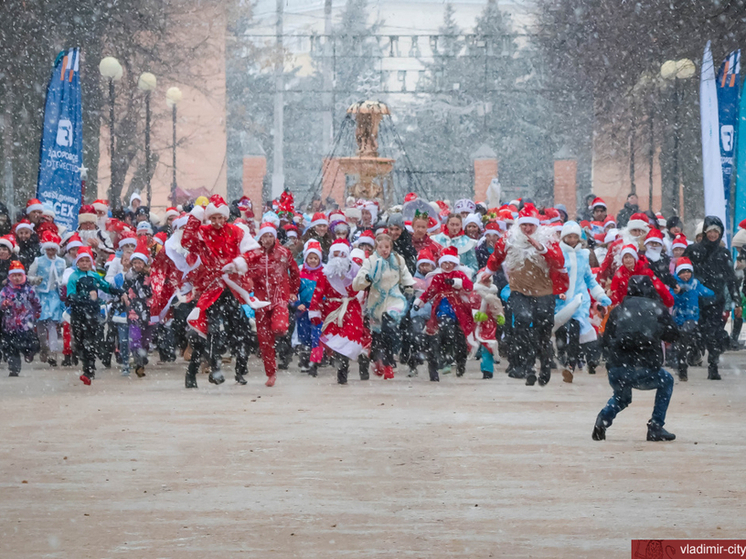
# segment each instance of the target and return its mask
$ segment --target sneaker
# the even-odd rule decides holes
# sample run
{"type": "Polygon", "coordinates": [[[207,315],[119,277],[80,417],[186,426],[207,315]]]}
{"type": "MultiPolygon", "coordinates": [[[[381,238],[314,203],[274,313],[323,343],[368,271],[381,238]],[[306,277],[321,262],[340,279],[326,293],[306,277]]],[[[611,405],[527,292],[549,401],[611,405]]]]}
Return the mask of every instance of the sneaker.
{"type": "MultiPolygon", "coordinates": [[[[10,372],[9,375],[9,377],[19,377],[19,373],[17,372],[10,372]]],[[[90,382],[89,383],[90,385],[90,382]]]]}
{"type": "Polygon", "coordinates": [[[655,423],[652,420],[648,422],[647,441],[659,442],[660,441],[672,441],[676,438],[675,434],[671,433],[664,429],[662,425],[655,423]]]}
{"type": "Polygon", "coordinates": [[[567,383],[572,383],[573,381],[574,376],[572,372],[568,369],[563,369],[562,372],[563,381],[567,383]]]}
{"type": "Polygon", "coordinates": [[[596,420],[592,434],[592,440],[597,441],[605,440],[605,433],[608,426],[599,414],[596,420]]]}
{"type": "Polygon", "coordinates": [[[121,372],[121,376],[125,377],[129,377],[130,375],[130,371],[128,370],[124,370],[121,372]]]}

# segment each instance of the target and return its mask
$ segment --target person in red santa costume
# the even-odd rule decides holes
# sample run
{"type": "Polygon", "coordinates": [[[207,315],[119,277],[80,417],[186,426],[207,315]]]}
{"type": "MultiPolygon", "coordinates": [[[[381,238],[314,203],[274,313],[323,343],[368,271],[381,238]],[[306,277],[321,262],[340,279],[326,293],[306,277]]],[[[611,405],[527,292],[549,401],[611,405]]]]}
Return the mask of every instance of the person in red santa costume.
{"type": "Polygon", "coordinates": [[[510,228],[507,234],[498,240],[486,266],[494,273],[505,263],[511,293],[507,303],[513,318],[510,353],[511,377],[526,379],[526,385],[535,385],[537,379],[534,369],[537,353],[541,363],[538,381],[540,386],[546,385],[551,377],[552,347],[551,339],[554,320],[555,296],[567,291],[569,284],[568,274],[564,267],[564,257],[552,228],[540,225],[539,213],[532,203],[528,203],[520,210],[515,226],[510,228]]]}
{"type": "Polygon", "coordinates": [[[213,195],[205,209],[197,205],[190,213],[181,238],[181,247],[200,259],[200,266],[190,273],[190,280],[199,299],[187,318],[188,325],[199,335],[194,341],[193,350],[185,381],[186,388],[197,388],[196,377],[202,357],[208,354],[211,370],[209,382],[220,385],[225,379],[220,369],[221,357],[218,350],[221,344],[212,338],[219,335],[221,319],[225,324],[225,332],[238,331],[244,328],[242,303],[256,309],[269,305],[251,296],[251,283],[246,273],[249,268],[243,254],[256,249],[257,243],[238,226],[227,223],[229,209],[221,195],[213,195]]]}
{"type": "Polygon", "coordinates": [[[645,214],[640,212],[632,215],[627,224],[620,232],[620,237],[609,245],[608,250],[600,269],[598,276],[598,282],[610,281],[622,265],[622,259],[621,252],[623,248],[628,245],[636,246],[638,251],[642,250],[644,246],[644,241],[650,228],[649,219],[645,214]]]}
{"type": "Polygon", "coordinates": [[[247,266],[247,276],[254,282],[254,295],[268,304],[256,310],[257,337],[267,377],[266,386],[273,387],[276,380],[276,370],[275,337],[287,335],[289,325],[289,317],[288,304],[296,300],[300,285],[300,271],[290,251],[277,242],[277,230],[272,223],[262,223],[258,235],[260,247],[250,251],[244,255],[247,266]]]}
{"type": "Polygon", "coordinates": [[[337,238],[330,247],[329,259],[316,286],[309,310],[309,316],[314,323],[323,325],[320,340],[323,345],[334,351],[337,364],[337,382],[342,385],[346,385],[350,362],[362,357],[360,372],[361,380],[369,380],[367,357],[372,340],[370,332],[365,326],[361,302],[365,292],[356,292],[351,286],[360,266],[350,260],[351,246],[347,240],[337,238]]]}

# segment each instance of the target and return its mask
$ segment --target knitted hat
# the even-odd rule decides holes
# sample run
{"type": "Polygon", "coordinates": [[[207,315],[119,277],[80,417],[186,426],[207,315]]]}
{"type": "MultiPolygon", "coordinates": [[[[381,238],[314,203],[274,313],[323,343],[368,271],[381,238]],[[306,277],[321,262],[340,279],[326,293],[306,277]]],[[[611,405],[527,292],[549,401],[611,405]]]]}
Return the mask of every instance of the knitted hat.
{"type": "Polygon", "coordinates": [[[23,265],[20,261],[14,260],[15,261],[11,261],[8,273],[8,275],[17,273],[21,274],[25,274],[25,269],[23,265]]]}
{"type": "Polygon", "coordinates": [[[140,195],[136,190],[135,192],[133,192],[130,198],[130,205],[132,205],[132,202],[135,200],[142,201],[142,199],[140,195]]]}
{"type": "Polygon", "coordinates": [[[457,247],[451,246],[444,249],[438,261],[438,265],[441,265],[445,262],[451,262],[459,266],[460,262],[457,247]]]}
{"type": "Polygon", "coordinates": [[[316,254],[320,260],[322,257],[322,249],[321,245],[317,240],[313,239],[309,239],[309,241],[304,248],[303,253],[303,258],[305,262],[309,254],[316,254]]]}
{"type": "Polygon", "coordinates": [[[400,228],[404,228],[404,218],[401,212],[393,213],[388,216],[387,222],[387,226],[390,227],[395,226],[400,228]]]}
{"type": "Polygon", "coordinates": [[[570,220],[566,222],[562,227],[560,235],[560,239],[562,239],[568,235],[572,234],[576,234],[580,237],[582,232],[579,224],[575,221],[570,220]]]}
{"type": "Polygon", "coordinates": [[[373,234],[370,230],[362,231],[362,234],[355,240],[353,244],[356,247],[358,247],[362,244],[368,244],[375,247],[375,238],[373,234]]]}
{"type": "Polygon", "coordinates": [[[85,257],[90,258],[92,264],[95,260],[91,247],[84,246],[80,247],[76,256],[75,262],[76,266],[81,259],[85,257]]]}
{"type": "Polygon", "coordinates": [[[424,263],[428,263],[435,267],[437,266],[435,260],[435,258],[432,252],[429,248],[425,248],[418,252],[416,265],[419,267],[419,265],[424,263]]]}
{"type": "Polygon", "coordinates": [[[637,229],[644,230],[646,233],[650,227],[648,216],[643,213],[639,212],[632,215],[627,224],[627,230],[632,230],[637,229]]]}
{"type": "Polygon", "coordinates": [[[671,249],[681,248],[686,249],[688,246],[688,242],[686,236],[682,234],[678,234],[674,239],[672,243],[671,249]]]}
{"type": "Polygon", "coordinates": [[[60,237],[51,231],[45,231],[42,235],[40,240],[41,242],[41,250],[54,249],[59,251],[61,241],[60,237]]]}
{"type": "Polygon", "coordinates": [[[330,255],[336,251],[341,251],[345,253],[345,256],[349,256],[352,247],[349,242],[345,239],[337,239],[331,244],[330,251],[329,249],[330,255]]]}
{"type": "Polygon", "coordinates": [[[108,201],[101,199],[96,199],[92,204],[93,207],[95,211],[105,212],[108,213],[108,201]]]}
{"type": "Polygon", "coordinates": [[[33,211],[43,211],[44,207],[40,200],[34,198],[27,201],[27,203],[25,211],[27,215],[33,211]]]}
{"type": "Polygon", "coordinates": [[[210,197],[208,205],[206,206],[204,216],[205,220],[209,220],[210,217],[214,215],[221,215],[227,219],[229,218],[230,210],[223,197],[218,194],[215,194],[210,197]]]}
{"type": "Polygon", "coordinates": [[[530,224],[534,225],[538,227],[540,224],[539,212],[533,204],[528,203],[519,211],[518,218],[515,223],[519,225],[526,224],[530,224]]]}
{"type": "Polygon", "coordinates": [[[597,207],[603,207],[605,210],[607,207],[606,203],[599,197],[595,197],[591,205],[591,209],[593,210],[597,207]]]}
{"type": "Polygon", "coordinates": [[[620,258],[624,259],[623,258],[627,253],[633,256],[636,262],[639,260],[638,252],[637,248],[633,245],[629,244],[630,245],[625,245],[622,249],[620,253],[620,258]]]}
{"type": "Polygon", "coordinates": [[[130,231],[123,232],[118,244],[118,247],[121,248],[128,245],[134,246],[137,245],[137,238],[136,234],[130,231]]]}
{"type": "Polygon", "coordinates": [[[455,213],[462,213],[467,212],[471,214],[475,212],[476,208],[476,204],[472,200],[466,199],[461,199],[456,202],[454,207],[455,213]]]}
{"type": "Polygon", "coordinates": [[[95,223],[98,218],[95,210],[93,206],[88,204],[85,204],[80,207],[79,212],[78,220],[79,224],[82,223],[95,223]]]}
{"type": "Polygon", "coordinates": [[[309,227],[314,227],[318,225],[329,225],[329,222],[324,213],[320,212],[316,212],[313,216],[311,223],[309,227]]]}
{"type": "Polygon", "coordinates": [[[688,270],[693,272],[693,266],[689,258],[684,257],[680,257],[677,262],[675,270],[676,276],[682,271],[688,270]]]}
{"type": "Polygon", "coordinates": [[[150,257],[150,252],[147,243],[146,237],[142,236],[138,240],[137,245],[135,251],[130,258],[133,260],[138,259],[142,260],[146,264],[148,264],[150,257]]]}
{"type": "Polygon", "coordinates": [[[265,222],[260,225],[259,233],[258,231],[257,239],[259,239],[265,234],[271,234],[276,240],[277,236],[277,231],[275,226],[273,223],[265,222]]]}
{"type": "Polygon", "coordinates": [[[648,233],[643,244],[647,245],[651,242],[657,242],[663,245],[663,234],[660,230],[652,228],[648,233]]]}

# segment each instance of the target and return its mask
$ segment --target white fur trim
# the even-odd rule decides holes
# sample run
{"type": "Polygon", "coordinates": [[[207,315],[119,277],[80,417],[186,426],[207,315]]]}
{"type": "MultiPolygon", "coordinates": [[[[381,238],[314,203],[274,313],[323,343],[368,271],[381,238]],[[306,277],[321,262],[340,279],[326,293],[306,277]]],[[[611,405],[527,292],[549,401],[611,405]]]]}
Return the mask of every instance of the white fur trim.
{"type": "Polygon", "coordinates": [[[433,260],[427,259],[419,259],[421,260],[417,260],[416,265],[419,267],[420,264],[424,263],[428,263],[432,265],[433,267],[437,267],[437,265],[433,260]]]}
{"type": "Polygon", "coordinates": [[[270,305],[270,302],[261,301],[252,296],[244,289],[235,282],[231,280],[227,274],[223,274],[222,278],[226,285],[237,293],[243,299],[244,303],[249,305],[253,309],[260,309],[270,305]]]}
{"type": "Polygon", "coordinates": [[[149,256],[141,253],[136,252],[132,254],[131,259],[138,259],[142,260],[145,264],[148,264],[149,260],[149,256]]]}
{"type": "Polygon", "coordinates": [[[579,309],[582,302],[582,294],[579,293],[569,301],[567,303],[559,312],[555,314],[554,321],[553,332],[555,332],[562,326],[569,321],[577,310],[579,309]]]}
{"type": "Polygon", "coordinates": [[[257,236],[257,239],[260,239],[263,235],[268,233],[273,235],[276,239],[277,237],[277,231],[274,227],[270,226],[267,226],[260,229],[257,236]]]}
{"type": "Polygon", "coordinates": [[[8,275],[13,274],[21,273],[25,274],[25,270],[23,269],[11,269],[13,270],[9,270],[8,275]]]}
{"type": "Polygon", "coordinates": [[[202,337],[206,339],[206,335],[198,330],[195,329],[190,323],[199,319],[200,315],[200,311],[199,307],[194,307],[187,317],[186,321],[189,326],[198,334],[202,337]]]}
{"type": "Polygon", "coordinates": [[[228,219],[230,213],[230,208],[226,205],[222,205],[219,207],[215,206],[213,203],[209,203],[204,212],[204,219],[208,221],[211,216],[218,214],[228,219]]]}
{"type": "Polygon", "coordinates": [[[594,300],[599,301],[606,295],[604,290],[600,285],[596,285],[590,292],[591,296],[594,300]]]}
{"type": "Polygon", "coordinates": [[[96,214],[85,213],[83,214],[79,214],[78,218],[78,222],[81,223],[85,223],[96,222],[98,218],[96,214]]]}
{"type": "Polygon", "coordinates": [[[96,211],[108,212],[108,207],[106,204],[100,203],[94,203],[93,206],[96,211]]]}
{"type": "Polygon", "coordinates": [[[338,353],[342,354],[350,359],[354,360],[358,358],[360,354],[366,352],[366,348],[359,343],[339,335],[330,336],[325,334],[320,337],[320,341],[327,347],[338,353]]]}
{"type": "Polygon", "coordinates": [[[538,218],[527,216],[521,216],[523,217],[518,217],[515,221],[516,226],[517,225],[526,224],[530,224],[534,225],[538,227],[540,225],[540,221],[538,218]]]}
{"type": "Polygon", "coordinates": [[[303,257],[304,261],[307,259],[308,255],[312,254],[316,254],[321,260],[322,256],[322,251],[316,248],[307,248],[303,253],[303,257]]]}
{"type": "Polygon", "coordinates": [[[8,240],[6,239],[0,239],[0,246],[4,246],[10,250],[12,252],[14,251],[14,247],[12,243],[8,240]]]}
{"type": "Polygon", "coordinates": [[[201,222],[203,222],[205,218],[205,209],[201,206],[195,206],[189,213],[189,214],[197,219],[201,222]]]}
{"type": "Polygon", "coordinates": [[[16,231],[20,229],[28,229],[32,231],[34,230],[34,224],[30,223],[19,223],[16,227],[16,231]]]}
{"type": "Polygon", "coordinates": [[[318,219],[320,220],[312,221],[309,227],[313,228],[314,227],[318,225],[329,225],[329,221],[326,219],[318,219]]]}
{"type": "Polygon", "coordinates": [[[637,229],[644,230],[645,232],[649,231],[649,223],[641,220],[630,220],[627,224],[626,228],[628,231],[637,229]]]}
{"type": "Polygon", "coordinates": [[[128,237],[120,240],[118,244],[119,248],[121,248],[127,245],[131,245],[136,246],[137,244],[137,238],[128,237]]]}
{"type": "Polygon", "coordinates": [[[460,261],[458,257],[446,255],[444,255],[439,258],[438,263],[440,265],[445,262],[450,262],[459,265],[460,261]]]}
{"type": "Polygon", "coordinates": [[[454,289],[455,289],[459,290],[463,288],[463,280],[460,278],[456,278],[452,281],[454,281],[453,285],[454,289]]]}
{"type": "Polygon", "coordinates": [[[41,204],[33,204],[29,206],[25,209],[27,216],[30,212],[35,211],[43,211],[44,209],[43,205],[41,204]]]}
{"type": "Polygon", "coordinates": [[[51,242],[46,242],[48,243],[42,243],[41,245],[41,249],[45,251],[48,249],[53,248],[59,251],[60,247],[59,244],[51,242]]]}
{"type": "Polygon", "coordinates": [[[239,275],[244,275],[248,270],[248,266],[246,261],[244,257],[238,256],[232,260],[236,267],[239,275]]]}
{"type": "Polygon", "coordinates": [[[676,275],[677,275],[682,271],[688,270],[693,272],[693,267],[691,264],[685,263],[684,264],[678,265],[676,266],[675,271],[676,275]]]}
{"type": "Polygon", "coordinates": [[[620,262],[626,254],[632,255],[637,263],[639,259],[638,251],[628,247],[624,247],[620,252],[620,262]]]}
{"type": "Polygon", "coordinates": [[[309,318],[313,319],[314,318],[321,318],[321,314],[320,311],[308,311],[308,314],[309,318]]]}

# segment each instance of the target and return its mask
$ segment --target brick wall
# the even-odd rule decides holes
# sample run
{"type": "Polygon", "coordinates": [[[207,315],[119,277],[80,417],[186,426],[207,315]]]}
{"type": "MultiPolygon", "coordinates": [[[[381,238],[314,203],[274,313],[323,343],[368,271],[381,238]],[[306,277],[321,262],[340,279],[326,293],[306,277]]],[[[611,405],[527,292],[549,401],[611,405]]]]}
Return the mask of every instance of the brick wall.
{"type": "Polygon", "coordinates": [[[577,161],[569,159],[567,160],[556,160],[554,163],[554,198],[555,204],[564,204],[567,209],[569,218],[574,219],[577,215],[576,201],[577,181],[577,161]]]}
{"type": "Polygon", "coordinates": [[[265,156],[248,156],[243,158],[243,177],[242,181],[243,187],[243,194],[250,198],[255,208],[261,208],[263,200],[262,189],[263,191],[263,182],[267,169],[267,164],[265,156]]]}
{"type": "Polygon", "coordinates": [[[483,202],[486,201],[486,191],[492,179],[498,176],[498,161],[495,159],[474,159],[474,200],[483,202]]]}

